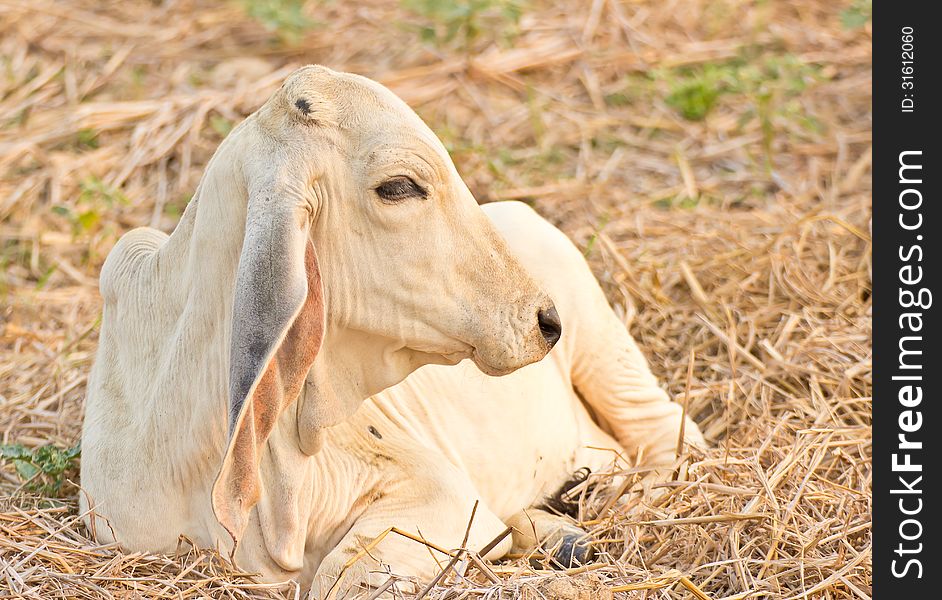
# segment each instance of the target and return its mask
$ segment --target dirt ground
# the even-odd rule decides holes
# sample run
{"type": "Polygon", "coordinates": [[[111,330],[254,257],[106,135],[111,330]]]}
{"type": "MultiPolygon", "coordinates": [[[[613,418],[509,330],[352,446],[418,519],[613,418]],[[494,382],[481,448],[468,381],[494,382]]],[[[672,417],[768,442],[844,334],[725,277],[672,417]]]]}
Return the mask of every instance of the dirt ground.
{"type": "Polygon", "coordinates": [[[93,543],[76,516],[78,448],[86,381],[96,346],[100,309],[96,276],[119,235],[141,224],[172,230],[215,147],[232,126],[259,106],[292,69],[314,62],[379,79],[411,104],[440,136],[479,202],[523,199],[564,230],[584,251],[611,301],[647,354],[657,376],[702,428],[715,449],[687,457],[687,482],[667,486],[656,499],[636,498],[617,510],[602,473],[575,490],[582,524],[595,535],[599,561],[588,573],[555,572],[522,558],[444,578],[426,598],[870,598],[871,567],[871,2],[796,0],[555,0],[420,0],[348,2],[284,0],[180,1],[0,0],[0,478],[0,598],[294,598],[296,588],[258,584],[210,551],[191,549],[176,557],[129,555],[93,543]]]}

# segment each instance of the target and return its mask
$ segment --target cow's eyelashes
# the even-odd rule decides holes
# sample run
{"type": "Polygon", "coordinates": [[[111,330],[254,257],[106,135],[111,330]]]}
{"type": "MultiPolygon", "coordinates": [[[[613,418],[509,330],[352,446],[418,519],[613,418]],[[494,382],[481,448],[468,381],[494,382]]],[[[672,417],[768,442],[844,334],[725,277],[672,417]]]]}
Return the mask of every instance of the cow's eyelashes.
{"type": "Polygon", "coordinates": [[[406,176],[397,176],[387,180],[375,188],[376,193],[383,201],[392,203],[401,201],[412,198],[416,198],[423,199],[427,197],[427,191],[417,184],[410,178],[406,176]]]}

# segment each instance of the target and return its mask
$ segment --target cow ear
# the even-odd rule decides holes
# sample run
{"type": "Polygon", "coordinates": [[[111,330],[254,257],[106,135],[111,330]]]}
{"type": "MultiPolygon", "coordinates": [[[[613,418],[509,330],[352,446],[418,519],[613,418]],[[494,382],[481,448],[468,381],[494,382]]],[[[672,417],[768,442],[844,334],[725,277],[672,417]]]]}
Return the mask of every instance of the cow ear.
{"type": "Polygon", "coordinates": [[[249,513],[262,494],[259,465],[261,451],[283,410],[297,399],[323,340],[325,318],[321,279],[315,249],[309,237],[307,224],[290,211],[272,216],[267,210],[252,210],[251,202],[245,237],[237,274],[232,319],[229,378],[229,439],[222,466],[212,489],[212,503],[216,518],[234,540],[233,552],[247,525],[249,513]]]}

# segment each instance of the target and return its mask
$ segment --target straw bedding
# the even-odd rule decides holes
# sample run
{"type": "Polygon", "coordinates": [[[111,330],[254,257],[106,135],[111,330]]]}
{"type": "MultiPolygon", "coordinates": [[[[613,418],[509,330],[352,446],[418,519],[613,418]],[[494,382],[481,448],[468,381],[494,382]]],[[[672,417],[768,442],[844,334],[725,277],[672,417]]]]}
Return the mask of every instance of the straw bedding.
{"type": "Polygon", "coordinates": [[[584,251],[614,305],[646,352],[656,373],[715,446],[704,454],[685,452],[674,481],[621,498],[613,476],[632,467],[616,461],[610,473],[594,473],[567,493],[568,506],[594,538],[598,561],[586,569],[554,572],[538,554],[485,565],[472,553],[462,554],[434,586],[390,584],[406,598],[869,598],[871,570],[870,114],[871,92],[869,2],[627,1],[483,2],[467,20],[431,10],[428,2],[291,2],[125,2],[112,11],[91,0],[0,0],[0,444],[7,444],[0,474],[0,598],[295,598],[301,593],[292,584],[262,585],[212,552],[181,541],[178,557],[128,554],[94,543],[76,515],[77,459],[63,454],[79,440],[84,390],[98,331],[97,271],[119,234],[137,225],[172,229],[209,157],[231,125],[255,109],[293,67],[313,61],[375,77],[411,103],[443,139],[478,200],[525,199],[569,234],[584,251]],[[37,473],[21,459],[49,443],[60,449],[56,468],[37,473]]]}

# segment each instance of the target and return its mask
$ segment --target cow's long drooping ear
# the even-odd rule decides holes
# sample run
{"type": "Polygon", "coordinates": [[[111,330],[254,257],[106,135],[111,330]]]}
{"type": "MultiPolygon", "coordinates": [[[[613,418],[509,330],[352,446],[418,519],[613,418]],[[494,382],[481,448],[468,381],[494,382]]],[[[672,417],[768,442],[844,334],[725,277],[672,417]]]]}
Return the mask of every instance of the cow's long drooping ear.
{"type": "Polygon", "coordinates": [[[259,472],[260,452],[282,411],[297,399],[323,339],[324,327],[323,293],[315,249],[309,237],[307,217],[295,208],[289,210],[275,206],[276,198],[264,197],[250,203],[243,246],[237,274],[232,319],[229,379],[229,442],[221,469],[212,491],[213,508],[217,519],[232,537],[235,547],[246,526],[249,512],[261,495],[259,472]]]}

